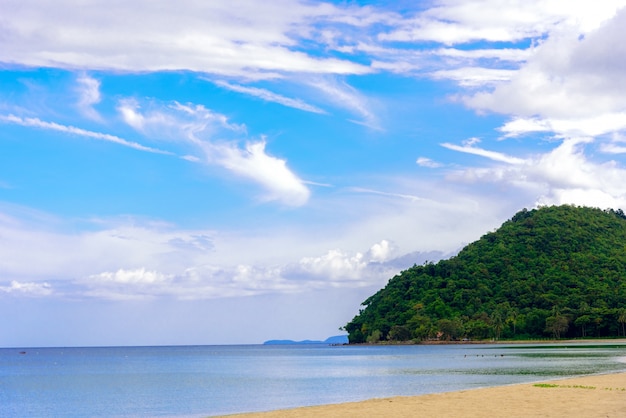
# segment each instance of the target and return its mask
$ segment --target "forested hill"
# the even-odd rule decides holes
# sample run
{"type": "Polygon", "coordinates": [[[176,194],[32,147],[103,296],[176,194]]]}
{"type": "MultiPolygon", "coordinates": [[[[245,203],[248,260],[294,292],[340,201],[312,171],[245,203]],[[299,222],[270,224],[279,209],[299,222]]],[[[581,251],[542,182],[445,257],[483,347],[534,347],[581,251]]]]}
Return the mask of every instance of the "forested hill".
{"type": "Polygon", "coordinates": [[[569,206],[557,206],[521,211],[494,232],[488,233],[475,242],[466,246],[458,255],[449,259],[413,267],[392,278],[384,288],[363,302],[364,309],[345,327],[351,343],[434,339],[519,339],[549,337],[600,337],[624,335],[626,324],[626,217],[622,210],[606,210],[569,206]]]}

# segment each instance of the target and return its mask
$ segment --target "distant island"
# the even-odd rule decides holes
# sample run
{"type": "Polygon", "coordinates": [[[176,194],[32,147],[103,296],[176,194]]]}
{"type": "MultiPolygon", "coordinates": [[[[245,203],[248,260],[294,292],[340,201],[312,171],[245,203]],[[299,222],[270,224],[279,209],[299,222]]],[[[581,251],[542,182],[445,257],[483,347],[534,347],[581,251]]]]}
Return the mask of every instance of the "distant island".
{"type": "Polygon", "coordinates": [[[339,335],[330,337],[323,341],[315,340],[305,340],[301,341],[287,340],[269,340],[262,343],[265,345],[283,345],[306,344],[320,344],[339,345],[348,344],[348,335],[339,335]]]}
{"type": "Polygon", "coordinates": [[[626,335],[626,216],[622,210],[589,208],[564,205],[520,211],[495,231],[487,233],[477,241],[468,245],[450,259],[414,266],[392,278],[385,287],[363,302],[363,309],[343,328],[348,332],[350,343],[369,343],[402,341],[415,342],[434,340],[438,341],[559,338],[614,337],[626,335]]]}

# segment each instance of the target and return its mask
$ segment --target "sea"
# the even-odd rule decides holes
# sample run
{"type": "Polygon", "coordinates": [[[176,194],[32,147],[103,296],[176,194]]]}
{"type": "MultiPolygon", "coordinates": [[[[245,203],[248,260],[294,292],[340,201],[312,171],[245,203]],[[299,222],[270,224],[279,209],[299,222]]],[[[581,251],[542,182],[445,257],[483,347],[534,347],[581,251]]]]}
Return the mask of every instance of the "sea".
{"type": "Polygon", "coordinates": [[[202,417],[336,403],[402,395],[416,395],[557,379],[580,375],[626,371],[626,344],[610,343],[542,344],[377,345],[373,346],[348,345],[332,346],[323,344],[287,345],[117,347],[63,348],[0,348],[0,417],[202,417]]]}

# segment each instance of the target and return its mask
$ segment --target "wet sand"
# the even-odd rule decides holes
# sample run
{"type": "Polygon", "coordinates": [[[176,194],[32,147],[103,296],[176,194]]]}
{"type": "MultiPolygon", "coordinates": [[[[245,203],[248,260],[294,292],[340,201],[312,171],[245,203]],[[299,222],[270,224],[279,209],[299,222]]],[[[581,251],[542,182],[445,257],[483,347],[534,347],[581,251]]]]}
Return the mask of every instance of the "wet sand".
{"type": "Polygon", "coordinates": [[[331,405],[327,405],[257,413],[230,415],[228,417],[253,418],[291,418],[302,417],[306,418],[347,417],[363,418],[370,417],[427,417],[448,418],[471,417],[504,417],[508,418],[523,417],[582,417],[587,418],[626,417],[626,373],[617,373],[581,377],[537,383],[523,384],[408,397],[395,397],[331,405]]]}

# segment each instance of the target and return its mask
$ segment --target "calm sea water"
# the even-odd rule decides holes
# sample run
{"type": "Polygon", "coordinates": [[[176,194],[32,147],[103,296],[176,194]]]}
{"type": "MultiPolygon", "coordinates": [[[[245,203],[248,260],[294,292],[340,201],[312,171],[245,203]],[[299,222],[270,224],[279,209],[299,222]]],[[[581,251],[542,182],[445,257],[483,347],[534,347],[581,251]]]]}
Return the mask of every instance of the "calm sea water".
{"type": "Polygon", "coordinates": [[[361,400],[368,398],[431,393],[542,380],[585,374],[626,370],[626,346],[614,344],[552,346],[542,345],[344,346],[309,345],[305,346],[204,346],[0,349],[0,417],[196,417],[361,400]]]}

